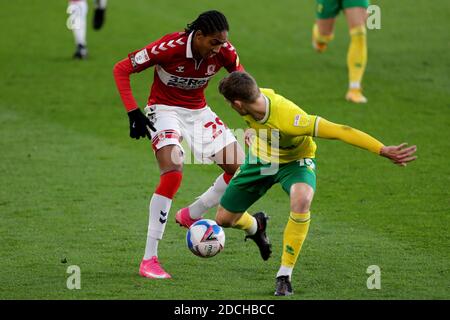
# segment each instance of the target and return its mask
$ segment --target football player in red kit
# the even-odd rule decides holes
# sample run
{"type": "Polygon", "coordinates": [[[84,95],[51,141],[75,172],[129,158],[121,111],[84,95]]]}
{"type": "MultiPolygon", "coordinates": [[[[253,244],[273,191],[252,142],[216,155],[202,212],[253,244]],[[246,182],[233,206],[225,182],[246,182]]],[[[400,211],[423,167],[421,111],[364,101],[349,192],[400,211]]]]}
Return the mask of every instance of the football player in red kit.
{"type": "Polygon", "coordinates": [[[162,238],[173,198],[181,184],[184,151],[181,145],[181,139],[185,139],[196,159],[202,162],[216,162],[224,171],[216,180],[212,186],[189,206],[178,211],[176,215],[176,222],[187,228],[210,208],[217,206],[232,176],[243,161],[244,153],[231,132],[207,104],[204,93],[210,79],[223,67],[229,72],[244,70],[235,49],[228,39],[229,26],[225,16],[220,12],[213,10],[202,13],[182,32],[168,34],[141,49],[131,53],[114,67],[114,77],[129,118],[130,136],[137,139],[146,136],[151,139],[154,152],[160,168],[160,181],[151,199],[149,207],[149,225],[145,253],[139,269],[140,275],[150,278],[167,278],[171,277],[162,267],[157,257],[158,243],[162,238]],[[154,79],[147,105],[142,113],[133,96],[130,85],[129,75],[154,66],[154,79]]]}

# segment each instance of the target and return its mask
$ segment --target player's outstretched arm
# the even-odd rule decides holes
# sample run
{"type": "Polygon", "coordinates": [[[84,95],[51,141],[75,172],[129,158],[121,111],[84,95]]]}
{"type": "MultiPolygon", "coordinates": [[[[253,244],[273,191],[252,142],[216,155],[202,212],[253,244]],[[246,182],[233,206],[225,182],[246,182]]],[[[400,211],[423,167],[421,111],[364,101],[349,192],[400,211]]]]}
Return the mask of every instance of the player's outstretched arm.
{"type": "Polygon", "coordinates": [[[316,136],[318,137],[330,139],[338,139],[345,142],[378,154],[389,159],[394,163],[402,166],[406,166],[408,162],[414,161],[417,157],[413,155],[417,150],[416,146],[407,147],[406,143],[396,146],[386,146],[375,138],[357,129],[347,126],[333,123],[322,118],[320,118],[317,124],[317,132],[316,136]]]}

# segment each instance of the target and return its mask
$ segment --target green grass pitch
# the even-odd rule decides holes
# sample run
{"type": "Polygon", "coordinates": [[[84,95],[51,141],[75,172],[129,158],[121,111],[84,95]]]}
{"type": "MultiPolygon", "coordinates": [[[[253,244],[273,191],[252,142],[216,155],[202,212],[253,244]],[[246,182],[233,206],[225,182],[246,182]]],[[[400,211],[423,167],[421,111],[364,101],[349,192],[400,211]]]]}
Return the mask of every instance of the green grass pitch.
{"type": "MultiPolygon", "coordinates": [[[[310,31],[315,18],[313,1],[180,1],[146,0],[110,1],[105,28],[95,33],[89,23],[88,38],[90,58],[82,62],[70,59],[74,49],[71,32],[66,29],[66,1],[15,0],[0,2],[0,299],[272,299],[275,275],[279,266],[282,234],[289,212],[288,198],[278,185],[251,209],[264,210],[272,217],[267,230],[274,246],[274,256],[267,262],[262,261],[253,243],[243,241],[243,233],[226,229],[227,240],[224,252],[211,259],[201,259],[190,253],[185,244],[185,231],[174,223],[174,212],[189,203],[207,188],[221,171],[215,166],[186,165],[182,185],[174,201],[164,239],[160,244],[160,260],[173,277],[171,281],[154,281],[138,276],[138,266],[143,255],[148,219],[148,200],[158,181],[158,169],[148,141],[133,141],[128,136],[128,122],[112,77],[113,64],[128,54],[167,33],[181,29],[201,12],[213,8],[223,11],[231,22],[230,39],[238,50],[242,62],[263,87],[272,87],[311,113],[364,130],[388,144],[407,142],[418,145],[418,160],[405,168],[396,167],[386,160],[337,141],[317,140],[318,186],[312,209],[311,228],[293,276],[294,295],[290,299],[450,299],[449,183],[450,117],[450,79],[448,2],[444,0],[426,1],[371,1],[382,8],[382,29],[368,31],[369,59],[364,85],[370,103],[362,106],[345,103],[348,33],[343,15],[338,18],[336,37],[325,54],[318,55],[311,48],[310,31]],[[368,290],[366,270],[371,264],[381,267],[381,290],[368,290]],[[67,290],[68,265],[78,265],[81,269],[81,290],[67,290]]],[[[224,70],[211,82],[206,94],[210,105],[232,128],[242,128],[245,124],[224,102],[217,92],[217,81],[224,75],[224,70]]],[[[132,77],[132,86],[139,103],[145,104],[153,73],[152,69],[132,77]]]]}

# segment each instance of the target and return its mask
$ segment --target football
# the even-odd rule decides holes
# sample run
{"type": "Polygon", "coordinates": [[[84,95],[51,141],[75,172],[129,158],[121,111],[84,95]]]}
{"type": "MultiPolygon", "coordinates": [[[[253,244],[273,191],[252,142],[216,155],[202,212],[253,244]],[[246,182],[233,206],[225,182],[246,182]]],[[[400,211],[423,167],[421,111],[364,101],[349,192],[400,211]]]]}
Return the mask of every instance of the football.
{"type": "Polygon", "coordinates": [[[215,221],[208,219],[202,219],[192,224],[187,232],[186,239],[187,244],[189,249],[196,255],[201,257],[206,258],[212,257],[216,255],[224,249],[225,239],[225,234],[222,228],[215,221]]]}

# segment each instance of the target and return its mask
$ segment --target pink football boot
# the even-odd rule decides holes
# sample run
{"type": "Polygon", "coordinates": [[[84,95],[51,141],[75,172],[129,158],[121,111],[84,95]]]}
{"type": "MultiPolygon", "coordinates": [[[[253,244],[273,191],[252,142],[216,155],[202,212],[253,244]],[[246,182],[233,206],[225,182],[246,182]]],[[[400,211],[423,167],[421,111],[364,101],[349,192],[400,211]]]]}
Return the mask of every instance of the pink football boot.
{"type": "Polygon", "coordinates": [[[201,219],[192,219],[190,216],[188,207],[184,208],[183,208],[178,211],[175,216],[176,223],[183,227],[190,228],[191,225],[201,219]]]}
{"type": "Polygon", "coordinates": [[[171,275],[166,272],[162,267],[159,262],[157,257],[155,256],[154,256],[147,260],[143,259],[140,265],[139,272],[140,275],[144,277],[156,279],[170,279],[171,275]]]}

